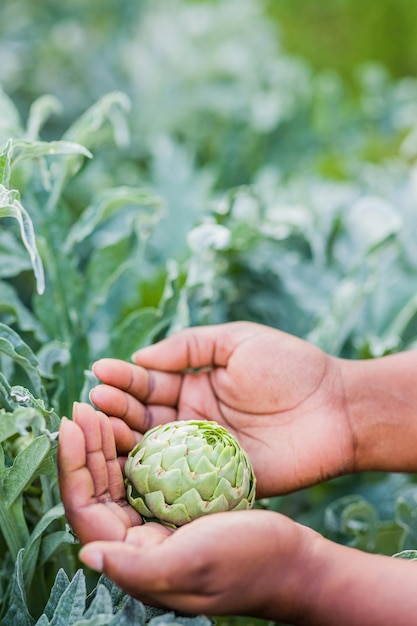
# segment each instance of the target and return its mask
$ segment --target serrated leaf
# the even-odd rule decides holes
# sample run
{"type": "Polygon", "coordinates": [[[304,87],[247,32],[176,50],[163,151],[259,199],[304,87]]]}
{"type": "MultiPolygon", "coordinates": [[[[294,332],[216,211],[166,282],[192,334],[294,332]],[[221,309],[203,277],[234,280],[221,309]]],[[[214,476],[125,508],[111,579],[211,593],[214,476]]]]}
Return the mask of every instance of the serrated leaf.
{"type": "Polygon", "coordinates": [[[119,609],[125,603],[126,595],[124,591],[104,574],[102,574],[99,579],[96,588],[90,593],[89,599],[93,598],[99,585],[104,585],[109,592],[111,597],[112,604],[115,609],[119,609]]]}
{"type": "Polygon", "coordinates": [[[130,596],[126,596],[125,602],[109,623],[109,626],[129,626],[133,624],[140,626],[145,626],[146,620],[146,610],[144,606],[141,602],[130,596]]]}
{"type": "Polygon", "coordinates": [[[82,570],[78,570],[69,584],[64,590],[56,606],[53,616],[50,621],[50,626],[74,626],[83,616],[85,608],[86,596],[86,583],[84,574],[82,570]]]}
{"type": "Polygon", "coordinates": [[[9,190],[2,184],[0,184],[0,217],[10,217],[16,219],[19,225],[21,237],[29,256],[36,280],[38,294],[43,294],[45,287],[45,283],[44,272],[42,262],[38,252],[34,229],[32,221],[29,215],[20,202],[20,195],[18,191],[14,190],[9,190]]]}
{"type": "Polygon", "coordinates": [[[70,581],[64,569],[60,568],[57,573],[51,591],[49,598],[44,610],[44,614],[47,616],[48,620],[51,620],[58,605],[60,599],[70,583],[70,581]]]}
{"type": "Polygon", "coordinates": [[[88,619],[99,616],[100,614],[104,614],[108,616],[113,614],[113,609],[111,596],[109,591],[105,585],[99,583],[96,587],[94,597],[87,610],[84,615],[84,619],[88,619]]]}

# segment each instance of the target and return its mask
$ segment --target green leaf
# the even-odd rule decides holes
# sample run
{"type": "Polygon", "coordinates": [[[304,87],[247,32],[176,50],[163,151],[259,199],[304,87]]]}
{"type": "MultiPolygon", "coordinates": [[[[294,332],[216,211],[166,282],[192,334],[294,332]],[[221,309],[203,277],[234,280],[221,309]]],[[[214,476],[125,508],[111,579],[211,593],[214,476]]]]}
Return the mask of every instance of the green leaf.
{"type": "Polygon", "coordinates": [[[33,626],[35,620],[33,619],[28,610],[26,598],[25,587],[23,576],[23,571],[22,562],[23,550],[21,550],[17,556],[14,572],[12,577],[11,584],[8,594],[8,610],[0,622],[0,626],[33,626]]]}
{"type": "MultiPolygon", "coordinates": [[[[54,507],[45,513],[37,524],[30,536],[27,543],[23,557],[22,566],[23,564],[23,574],[26,586],[29,587],[32,581],[38,561],[39,554],[44,533],[52,523],[63,518],[64,516],[63,504],[59,504],[54,507]]],[[[48,552],[48,556],[50,556],[54,553],[49,548],[48,552]]],[[[55,549],[61,544],[55,544],[55,549]]],[[[60,532],[60,538],[62,543],[62,535],[60,532]]]]}
{"type": "Polygon", "coordinates": [[[0,117],[0,142],[2,143],[11,137],[18,136],[22,133],[22,129],[20,115],[18,110],[14,103],[5,92],[0,85],[0,109],[2,113],[0,117]]]}
{"type": "Polygon", "coordinates": [[[0,409],[0,443],[6,440],[14,435],[19,432],[18,427],[16,424],[16,419],[13,413],[7,413],[4,409],[0,409]]]}
{"type": "Polygon", "coordinates": [[[99,139],[99,132],[107,121],[112,124],[115,138],[121,140],[122,144],[126,141],[127,129],[124,123],[124,116],[130,109],[130,101],[127,95],[121,92],[112,92],[104,96],[84,113],[66,132],[63,137],[64,139],[85,145],[91,147],[95,145],[99,139]]]}
{"type": "Polygon", "coordinates": [[[83,213],[80,219],[75,223],[68,236],[65,246],[67,250],[71,250],[74,245],[81,242],[85,239],[101,224],[119,212],[119,211],[127,206],[132,205],[139,207],[147,214],[152,214],[161,204],[161,200],[148,190],[140,188],[119,187],[114,189],[106,190],[99,195],[94,201],[83,213]]]}
{"type": "Polygon", "coordinates": [[[0,353],[4,354],[21,367],[26,373],[35,393],[40,397],[45,397],[45,392],[39,371],[37,370],[38,362],[36,357],[30,348],[13,329],[0,322],[0,353]]]}
{"type": "Polygon", "coordinates": [[[64,569],[60,568],[57,573],[51,591],[49,598],[44,610],[44,614],[48,619],[49,622],[52,619],[60,599],[65,591],[69,587],[70,581],[64,569]]]}
{"type": "Polygon", "coordinates": [[[12,466],[6,469],[1,476],[2,497],[7,507],[11,506],[22,493],[26,487],[30,484],[39,473],[51,449],[51,442],[46,434],[35,438],[32,442],[17,455],[12,466]]]}
{"type": "MultiPolygon", "coordinates": [[[[0,527],[1,531],[11,555],[12,559],[16,559],[20,551],[26,544],[29,537],[29,533],[23,509],[22,499],[20,498],[9,506],[7,506],[3,499],[0,499],[0,527]]],[[[5,473],[2,472],[2,479],[5,473]]]]}
{"type": "Polygon", "coordinates": [[[89,619],[89,618],[98,616],[100,614],[113,615],[113,609],[111,596],[109,591],[105,585],[99,583],[96,587],[94,597],[87,610],[84,615],[84,619],[89,619]]]}
{"type": "Polygon", "coordinates": [[[39,372],[43,378],[54,379],[58,377],[57,366],[63,366],[68,365],[71,357],[68,345],[58,341],[53,341],[43,344],[37,354],[39,372]]]}
{"type": "Polygon", "coordinates": [[[13,158],[12,163],[12,167],[23,159],[32,158],[37,158],[50,156],[69,155],[80,155],[88,158],[92,158],[92,154],[88,149],[81,145],[73,142],[58,140],[60,141],[49,141],[51,142],[39,141],[13,140],[13,155],[17,153],[13,158]]]}
{"type": "Polygon", "coordinates": [[[34,140],[38,139],[39,134],[45,123],[52,114],[56,114],[61,112],[63,107],[60,101],[55,96],[49,95],[43,95],[33,102],[30,107],[27,122],[27,126],[25,135],[28,140],[34,140]]]}
{"type": "Polygon", "coordinates": [[[113,329],[114,332],[110,340],[109,352],[118,358],[125,359],[129,359],[133,352],[140,348],[150,344],[155,336],[168,326],[170,320],[162,319],[159,309],[147,307],[134,312],[125,318],[121,324],[113,329]]]}
{"type": "Polygon", "coordinates": [[[50,626],[74,626],[82,617],[85,609],[86,595],[86,583],[84,574],[82,570],[78,570],[70,582],[61,595],[56,606],[53,616],[50,621],[50,626]]]}
{"type": "Polygon", "coordinates": [[[20,243],[12,232],[7,230],[0,230],[0,277],[11,277],[16,276],[23,272],[31,269],[31,264],[25,249],[20,243]]]}
{"type": "Polygon", "coordinates": [[[38,564],[41,566],[47,567],[50,560],[55,554],[58,551],[65,545],[78,545],[78,541],[75,536],[71,533],[69,527],[65,530],[52,532],[43,537],[39,552],[38,564]]]}
{"type": "Polygon", "coordinates": [[[411,486],[405,489],[397,499],[396,504],[395,519],[398,525],[404,530],[404,534],[402,542],[402,549],[413,549],[417,544],[417,487],[411,486]]]}
{"type": "MultiPolygon", "coordinates": [[[[31,332],[37,340],[42,342],[46,341],[47,336],[40,322],[30,311],[25,305],[15,288],[6,282],[0,281],[0,313],[4,315],[2,318],[4,322],[7,320],[7,325],[16,324],[21,332],[31,332]],[[6,319],[9,317],[10,321],[6,319]]],[[[0,264],[1,262],[1,251],[0,253],[0,264]]]]}
{"type": "Polygon", "coordinates": [[[14,411],[16,423],[21,430],[29,427],[39,434],[44,432],[53,438],[53,434],[59,429],[60,419],[53,409],[46,409],[42,399],[35,398],[27,389],[21,386],[11,386],[0,371],[0,392],[3,396],[9,408],[14,411]]]}
{"type": "Polygon", "coordinates": [[[335,537],[341,539],[349,545],[363,550],[372,551],[376,544],[377,534],[378,518],[377,513],[373,505],[360,496],[353,495],[349,495],[337,499],[326,508],[325,513],[325,526],[335,537]]]}
{"type": "Polygon", "coordinates": [[[409,560],[413,561],[417,561],[417,550],[404,550],[400,552],[393,555],[393,558],[397,558],[409,560]]]}
{"type": "Polygon", "coordinates": [[[36,280],[37,288],[39,294],[43,293],[45,289],[45,283],[43,266],[38,252],[33,224],[29,215],[20,202],[20,195],[18,191],[14,190],[9,190],[2,184],[0,184],[0,217],[11,217],[17,220],[20,228],[20,232],[22,240],[28,252],[36,280]]]}
{"type": "Polygon", "coordinates": [[[9,139],[2,149],[0,153],[0,183],[8,187],[10,181],[11,169],[11,160],[13,151],[13,147],[12,139],[9,139]]]}
{"type": "Polygon", "coordinates": [[[146,610],[143,604],[139,601],[132,597],[126,596],[125,601],[121,608],[114,616],[112,620],[110,621],[109,626],[129,626],[133,624],[140,626],[144,626],[146,622],[146,610]]]}

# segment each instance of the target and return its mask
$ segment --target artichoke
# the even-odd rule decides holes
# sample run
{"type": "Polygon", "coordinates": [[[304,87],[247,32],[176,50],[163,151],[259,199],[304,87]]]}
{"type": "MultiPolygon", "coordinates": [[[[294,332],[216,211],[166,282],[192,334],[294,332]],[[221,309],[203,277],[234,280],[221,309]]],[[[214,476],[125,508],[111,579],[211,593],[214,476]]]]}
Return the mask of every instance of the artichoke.
{"type": "Polygon", "coordinates": [[[247,454],[241,447],[237,440],[223,427],[213,421],[192,421],[182,420],[155,427],[147,432],[141,441],[131,450],[125,465],[126,489],[128,501],[144,518],[158,520],[163,523],[176,527],[180,526],[204,515],[219,512],[251,508],[255,498],[256,481],[252,465],[247,454]]]}

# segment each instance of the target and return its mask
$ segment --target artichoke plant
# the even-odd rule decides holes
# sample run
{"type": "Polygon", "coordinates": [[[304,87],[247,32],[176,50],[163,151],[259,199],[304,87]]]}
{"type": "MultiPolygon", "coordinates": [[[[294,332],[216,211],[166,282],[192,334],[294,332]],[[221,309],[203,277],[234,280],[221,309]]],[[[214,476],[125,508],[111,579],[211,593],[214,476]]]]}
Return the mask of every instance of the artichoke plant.
{"type": "Polygon", "coordinates": [[[147,432],[141,441],[131,450],[125,465],[126,487],[128,501],[144,518],[158,520],[166,524],[177,527],[204,515],[219,512],[251,508],[255,498],[256,481],[252,465],[247,454],[228,430],[213,421],[191,421],[182,420],[155,427],[147,432]]]}

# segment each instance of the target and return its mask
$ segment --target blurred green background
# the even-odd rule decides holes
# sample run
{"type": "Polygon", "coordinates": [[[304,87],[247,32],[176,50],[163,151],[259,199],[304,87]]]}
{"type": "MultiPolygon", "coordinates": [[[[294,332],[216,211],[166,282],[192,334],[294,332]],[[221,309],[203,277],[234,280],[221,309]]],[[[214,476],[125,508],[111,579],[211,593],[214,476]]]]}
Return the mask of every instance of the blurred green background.
{"type": "Polygon", "coordinates": [[[417,5],[411,0],[383,0],[379,2],[357,2],[353,0],[325,0],[318,2],[311,0],[300,0],[296,2],[289,0],[268,0],[267,11],[277,23],[284,47],[289,51],[307,58],[315,69],[331,68],[339,72],[347,79],[352,81],[358,66],[365,62],[378,62],[383,64],[394,77],[415,75],[417,71],[417,5]]]}

